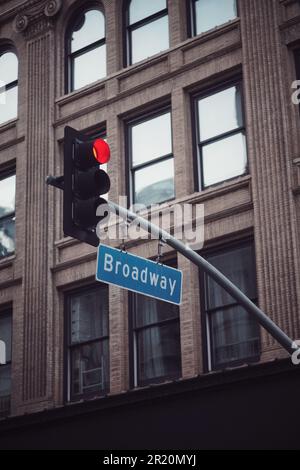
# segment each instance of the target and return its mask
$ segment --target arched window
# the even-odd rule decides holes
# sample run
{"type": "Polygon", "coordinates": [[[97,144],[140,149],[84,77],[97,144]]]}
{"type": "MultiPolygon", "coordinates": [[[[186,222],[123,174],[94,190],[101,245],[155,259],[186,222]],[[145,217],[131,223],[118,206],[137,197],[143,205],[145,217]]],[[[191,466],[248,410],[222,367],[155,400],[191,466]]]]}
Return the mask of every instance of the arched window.
{"type": "Polygon", "coordinates": [[[128,2],[127,13],[127,39],[128,49],[127,60],[128,64],[132,64],[142,60],[153,55],[169,48],[169,30],[168,19],[167,0],[153,0],[149,1],[141,0],[132,0],[128,2]]]}
{"type": "Polygon", "coordinates": [[[18,95],[18,60],[16,54],[11,50],[7,50],[0,51],[0,124],[2,124],[17,117],[18,95]]]}
{"type": "Polygon", "coordinates": [[[67,41],[68,51],[68,69],[67,92],[73,91],[92,83],[106,76],[106,55],[105,32],[105,18],[103,13],[99,10],[93,9],[89,9],[80,13],[68,35],[67,41]]]}

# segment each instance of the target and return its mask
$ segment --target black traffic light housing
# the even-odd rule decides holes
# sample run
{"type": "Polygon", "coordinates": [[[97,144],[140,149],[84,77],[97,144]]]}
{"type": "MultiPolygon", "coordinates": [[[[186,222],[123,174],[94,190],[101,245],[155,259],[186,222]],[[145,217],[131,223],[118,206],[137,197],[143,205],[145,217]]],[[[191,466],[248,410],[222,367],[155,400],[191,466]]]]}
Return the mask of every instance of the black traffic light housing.
{"type": "Polygon", "coordinates": [[[107,201],[99,196],[108,193],[110,186],[110,180],[106,172],[100,168],[100,164],[108,161],[110,155],[109,148],[105,141],[101,139],[91,139],[91,137],[68,126],[65,127],[64,142],[64,176],[56,178],[48,176],[47,183],[64,190],[63,213],[63,233],[93,246],[99,246],[99,240],[96,234],[96,225],[107,215],[108,209],[104,216],[100,217],[95,214],[98,206],[107,204],[107,201]]]}

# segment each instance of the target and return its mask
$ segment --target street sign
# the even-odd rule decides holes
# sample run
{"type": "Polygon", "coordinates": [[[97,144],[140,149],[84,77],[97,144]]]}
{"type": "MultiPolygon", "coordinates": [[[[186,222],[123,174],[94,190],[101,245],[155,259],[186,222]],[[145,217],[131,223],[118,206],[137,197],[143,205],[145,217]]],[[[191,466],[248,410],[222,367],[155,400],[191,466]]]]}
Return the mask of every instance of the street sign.
{"type": "Polygon", "coordinates": [[[182,272],[176,269],[111,247],[99,244],[97,262],[96,279],[101,282],[116,285],[122,288],[148,296],[179,305],[181,302],[182,280],[182,272]]]}

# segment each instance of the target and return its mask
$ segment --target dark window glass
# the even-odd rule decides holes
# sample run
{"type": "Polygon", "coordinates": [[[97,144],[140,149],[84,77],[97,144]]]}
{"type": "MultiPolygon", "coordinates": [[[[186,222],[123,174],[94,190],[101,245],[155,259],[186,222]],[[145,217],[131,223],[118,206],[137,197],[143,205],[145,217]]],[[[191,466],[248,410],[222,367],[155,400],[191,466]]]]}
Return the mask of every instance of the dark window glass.
{"type": "Polygon", "coordinates": [[[177,306],[141,295],[135,294],[134,299],[133,325],[134,345],[135,379],[135,385],[145,385],[165,380],[178,378],[181,374],[180,326],[179,323],[179,310],[177,306]]]}
{"type": "Polygon", "coordinates": [[[243,120],[241,89],[241,85],[236,85],[197,100],[197,109],[198,123],[197,136],[198,140],[199,178],[202,188],[204,188],[246,173],[247,169],[247,156],[245,130],[243,120]]]}
{"type": "Polygon", "coordinates": [[[18,95],[18,60],[16,55],[11,51],[7,51],[0,54],[0,124],[2,124],[17,117],[18,95]]]}
{"type": "Polygon", "coordinates": [[[129,50],[129,64],[135,63],[162,51],[169,47],[168,14],[166,0],[154,0],[146,2],[143,0],[132,0],[129,2],[128,17],[128,22],[127,26],[129,50]]]}
{"type": "MultiPolygon", "coordinates": [[[[210,333],[211,357],[212,368],[218,369],[233,365],[254,361],[259,359],[260,351],[260,335],[258,323],[241,307],[236,302],[227,292],[208,276],[205,276],[205,304],[210,333]]],[[[253,245],[244,245],[244,246],[217,253],[207,257],[208,261],[223,273],[253,301],[257,301],[256,285],[255,264],[253,249],[253,245]]]]}
{"type": "Polygon", "coordinates": [[[236,0],[192,0],[192,17],[194,34],[197,35],[204,32],[209,30],[215,27],[223,24],[233,19],[237,16],[236,0]]]}
{"type": "Polygon", "coordinates": [[[10,406],[11,384],[11,370],[12,348],[12,314],[11,310],[0,311],[0,341],[4,342],[5,348],[6,364],[0,364],[0,418],[7,417],[10,413],[10,406]]]}
{"type": "Polygon", "coordinates": [[[106,55],[105,32],[105,19],[103,13],[98,10],[88,10],[79,16],[68,38],[69,64],[69,80],[68,91],[73,91],[92,83],[106,76],[106,55]]]}
{"type": "Polygon", "coordinates": [[[174,165],[172,149],[171,116],[169,111],[129,127],[130,137],[131,167],[133,194],[134,202],[146,205],[162,202],[174,198],[175,194],[174,187],[174,165]]]}
{"type": "Polygon", "coordinates": [[[7,176],[0,179],[0,259],[11,254],[15,251],[15,189],[16,179],[14,174],[12,174],[7,176]]]}
{"type": "Polygon", "coordinates": [[[69,337],[69,353],[71,377],[70,392],[71,400],[100,395],[109,391],[109,354],[108,309],[108,290],[107,286],[97,287],[71,295],[69,299],[69,320],[70,324],[69,337]]]}

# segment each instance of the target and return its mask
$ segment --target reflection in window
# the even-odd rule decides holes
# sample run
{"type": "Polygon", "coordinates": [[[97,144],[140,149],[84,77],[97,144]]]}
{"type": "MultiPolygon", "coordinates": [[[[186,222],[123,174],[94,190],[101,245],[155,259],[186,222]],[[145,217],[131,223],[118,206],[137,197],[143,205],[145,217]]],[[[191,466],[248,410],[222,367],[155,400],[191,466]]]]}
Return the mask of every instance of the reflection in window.
{"type": "Polygon", "coordinates": [[[0,53],[0,124],[2,124],[17,117],[18,95],[18,60],[16,55],[11,51],[0,53]]]}
{"type": "Polygon", "coordinates": [[[128,61],[130,65],[169,48],[168,15],[166,0],[154,0],[145,2],[145,0],[133,0],[129,1],[127,30],[128,34],[128,61]]]}
{"type": "Polygon", "coordinates": [[[99,395],[106,393],[109,389],[109,351],[108,328],[108,290],[106,286],[96,286],[98,287],[79,292],[69,297],[69,322],[70,326],[69,335],[69,358],[71,382],[70,385],[70,396],[72,400],[99,395]]]}
{"type": "Polygon", "coordinates": [[[5,348],[6,364],[0,364],[0,418],[7,417],[10,413],[10,406],[11,384],[11,370],[12,348],[12,314],[11,309],[0,310],[0,341],[4,342],[5,348]]]}
{"type": "MultiPolygon", "coordinates": [[[[211,362],[212,368],[223,368],[229,366],[258,360],[260,353],[260,337],[259,326],[255,319],[251,316],[240,306],[236,302],[227,292],[208,276],[205,277],[205,306],[207,318],[209,324],[211,352],[211,362]]],[[[252,301],[256,302],[257,298],[256,285],[255,262],[252,244],[248,244],[243,246],[214,254],[207,257],[208,261],[216,267],[247,295],[252,301]]]]}
{"type": "Polygon", "coordinates": [[[243,120],[241,90],[241,85],[236,85],[203,98],[200,98],[197,102],[198,126],[197,138],[198,140],[199,178],[202,188],[221,182],[246,173],[247,169],[247,159],[245,130],[243,120]]]}
{"type": "Polygon", "coordinates": [[[233,19],[237,16],[236,0],[191,0],[192,4],[192,23],[194,34],[195,35],[202,33],[233,19]]]}
{"type": "Polygon", "coordinates": [[[177,306],[141,295],[135,294],[134,299],[133,323],[135,367],[135,386],[140,386],[168,379],[173,379],[178,378],[181,374],[181,358],[180,339],[179,310],[177,306]]]}
{"type": "Polygon", "coordinates": [[[89,10],[82,13],[78,18],[74,26],[68,39],[69,63],[69,78],[68,91],[76,90],[100,79],[106,76],[106,55],[105,32],[105,19],[103,13],[98,10],[89,10]]]}
{"type": "Polygon", "coordinates": [[[11,174],[7,176],[0,179],[0,259],[11,254],[15,252],[15,192],[16,178],[14,174],[11,174]]]}
{"type": "Polygon", "coordinates": [[[169,111],[142,122],[129,126],[129,134],[132,168],[131,166],[133,194],[134,203],[143,204],[147,206],[151,204],[158,203],[174,198],[175,194],[174,189],[174,164],[172,150],[171,115],[169,111]]]}

